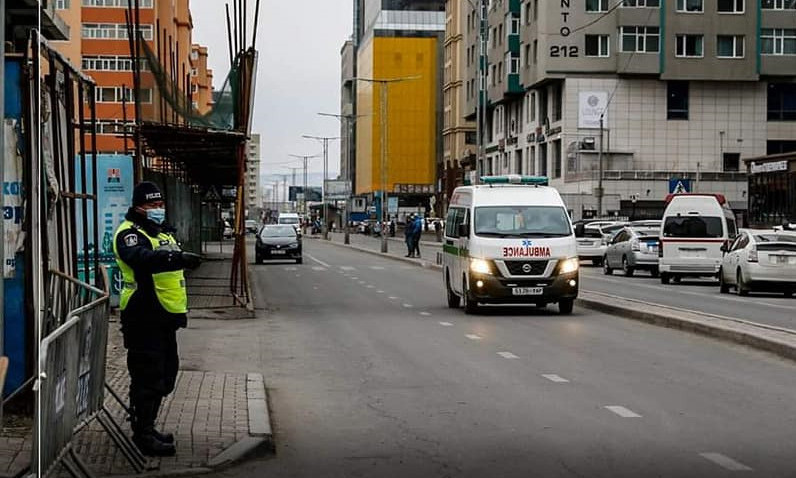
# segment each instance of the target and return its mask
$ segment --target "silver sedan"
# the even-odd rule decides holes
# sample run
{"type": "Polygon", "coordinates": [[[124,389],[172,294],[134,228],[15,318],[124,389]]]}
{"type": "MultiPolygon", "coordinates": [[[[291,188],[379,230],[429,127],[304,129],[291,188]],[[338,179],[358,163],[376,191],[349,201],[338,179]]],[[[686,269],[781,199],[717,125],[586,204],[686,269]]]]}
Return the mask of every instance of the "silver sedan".
{"type": "Polygon", "coordinates": [[[659,273],[658,260],[659,234],[657,229],[633,227],[626,227],[613,236],[607,248],[603,263],[603,270],[606,275],[611,275],[614,269],[621,269],[626,276],[632,276],[636,270],[644,269],[649,271],[653,277],[657,277],[659,273]]]}

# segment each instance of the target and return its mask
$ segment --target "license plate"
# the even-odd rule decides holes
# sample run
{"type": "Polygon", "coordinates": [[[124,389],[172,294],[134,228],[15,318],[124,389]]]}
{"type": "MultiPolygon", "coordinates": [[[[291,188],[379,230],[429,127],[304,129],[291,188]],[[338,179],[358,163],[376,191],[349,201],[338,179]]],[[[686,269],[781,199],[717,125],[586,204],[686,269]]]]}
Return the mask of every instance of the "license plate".
{"type": "Polygon", "coordinates": [[[770,262],[776,264],[781,264],[796,263],[796,257],[792,257],[781,255],[771,255],[770,258],[770,262]]]}
{"type": "Polygon", "coordinates": [[[533,295],[539,295],[543,294],[543,288],[539,287],[517,287],[512,289],[512,294],[516,296],[533,295]]]}
{"type": "Polygon", "coordinates": [[[273,255],[283,255],[287,252],[284,250],[272,250],[271,253],[273,255]]]}
{"type": "Polygon", "coordinates": [[[594,244],[593,241],[578,241],[578,244],[584,246],[591,246],[594,244]]]}

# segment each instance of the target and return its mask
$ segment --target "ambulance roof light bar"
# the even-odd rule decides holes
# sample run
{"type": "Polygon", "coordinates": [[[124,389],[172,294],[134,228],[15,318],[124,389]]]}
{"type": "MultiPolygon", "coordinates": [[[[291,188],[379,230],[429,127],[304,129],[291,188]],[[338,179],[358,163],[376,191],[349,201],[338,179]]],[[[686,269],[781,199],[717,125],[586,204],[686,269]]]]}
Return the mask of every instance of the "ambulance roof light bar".
{"type": "Polygon", "coordinates": [[[482,176],[480,180],[482,184],[490,185],[509,184],[517,184],[541,186],[547,186],[549,183],[549,179],[544,176],[528,176],[513,174],[508,175],[494,176],[482,176]]]}

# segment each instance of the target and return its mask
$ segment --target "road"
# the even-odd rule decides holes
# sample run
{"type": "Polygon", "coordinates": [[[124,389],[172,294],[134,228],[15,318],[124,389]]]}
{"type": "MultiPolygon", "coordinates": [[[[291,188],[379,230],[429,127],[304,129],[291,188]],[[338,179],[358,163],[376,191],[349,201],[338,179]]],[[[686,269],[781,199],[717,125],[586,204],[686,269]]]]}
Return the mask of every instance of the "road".
{"type": "Polygon", "coordinates": [[[186,330],[182,351],[197,366],[262,372],[268,385],[276,445],[275,457],[259,457],[213,476],[223,477],[350,477],[462,476],[483,477],[721,477],[730,476],[793,477],[796,472],[796,405],[795,364],[764,353],[694,335],[577,308],[572,316],[557,316],[555,309],[495,308],[475,317],[445,307],[439,272],[307,239],[304,264],[273,263],[253,267],[253,285],[261,315],[257,320],[219,325],[196,341],[200,330],[186,330]],[[226,346],[224,357],[209,357],[201,351],[222,344],[226,346]]]}

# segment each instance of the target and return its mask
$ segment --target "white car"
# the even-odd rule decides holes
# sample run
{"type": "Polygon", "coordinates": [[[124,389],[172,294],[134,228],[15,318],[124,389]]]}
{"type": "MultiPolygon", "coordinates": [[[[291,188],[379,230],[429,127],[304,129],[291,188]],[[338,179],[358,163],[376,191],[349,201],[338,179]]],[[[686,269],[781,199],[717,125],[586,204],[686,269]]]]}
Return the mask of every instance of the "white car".
{"type": "Polygon", "coordinates": [[[577,253],[580,260],[591,260],[594,266],[598,266],[602,265],[603,258],[605,255],[607,247],[607,242],[604,237],[602,230],[598,225],[587,224],[583,229],[582,234],[577,237],[577,253]]]}
{"type": "Polygon", "coordinates": [[[737,237],[728,248],[723,246],[724,253],[719,274],[721,293],[728,293],[733,286],[740,296],[748,295],[750,291],[761,290],[779,291],[790,297],[796,290],[796,232],[787,231],[742,229],[737,237]]]}

